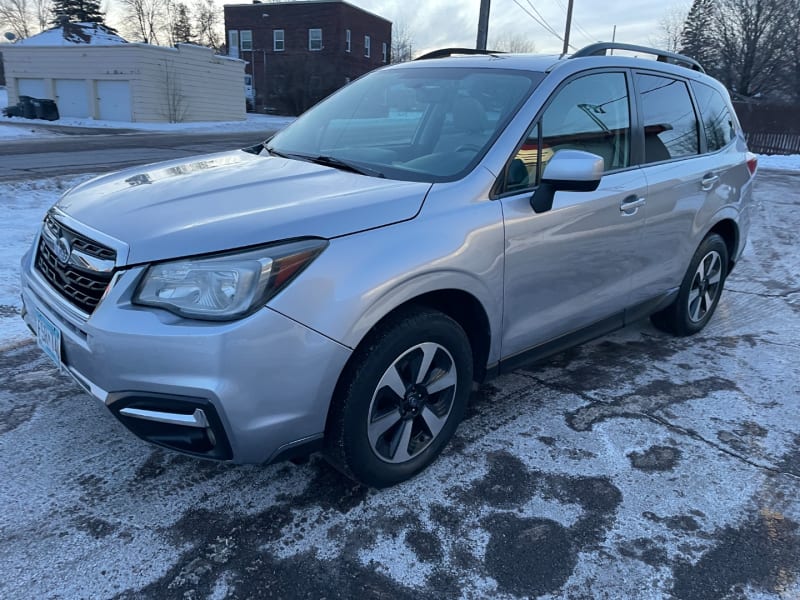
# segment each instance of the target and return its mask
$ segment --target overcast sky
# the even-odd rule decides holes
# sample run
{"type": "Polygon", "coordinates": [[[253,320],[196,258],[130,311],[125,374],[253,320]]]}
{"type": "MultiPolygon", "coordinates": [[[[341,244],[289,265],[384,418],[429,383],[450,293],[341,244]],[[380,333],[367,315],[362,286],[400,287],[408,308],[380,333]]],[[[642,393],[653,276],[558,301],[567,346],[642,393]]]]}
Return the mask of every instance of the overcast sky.
{"type": "MultiPolygon", "coordinates": [[[[413,37],[415,52],[444,47],[475,47],[480,0],[349,0],[350,3],[385,17],[396,23],[405,23],[413,37]]],[[[690,4],[689,0],[574,0],[573,27],[570,42],[577,48],[595,41],[611,41],[613,26],[617,25],[617,42],[648,44],[658,43],[660,35],[659,22],[667,12],[690,4]]],[[[547,31],[525,12],[523,8],[538,17],[531,6],[536,8],[547,23],[563,37],[565,23],[567,0],[491,0],[489,35],[490,46],[494,36],[508,31],[527,36],[535,42],[537,52],[561,52],[562,41],[547,31]]]]}
{"type": "MultiPolygon", "coordinates": [[[[442,47],[475,47],[480,0],[348,0],[350,3],[389,19],[397,25],[406,27],[412,37],[415,54],[442,47]]],[[[661,33],[659,23],[666,14],[690,5],[690,0],[574,0],[573,25],[570,42],[576,48],[598,40],[611,40],[613,28],[617,24],[616,41],[660,46],[661,33]]],[[[512,34],[529,38],[534,42],[536,51],[544,53],[561,53],[562,41],[535,21],[530,14],[542,19],[562,37],[565,25],[567,0],[491,0],[489,35],[489,48],[498,36],[512,34]]],[[[123,13],[118,0],[103,0],[111,25],[118,25],[123,13]]],[[[228,4],[249,3],[249,0],[215,0],[219,5],[228,4]]]]}

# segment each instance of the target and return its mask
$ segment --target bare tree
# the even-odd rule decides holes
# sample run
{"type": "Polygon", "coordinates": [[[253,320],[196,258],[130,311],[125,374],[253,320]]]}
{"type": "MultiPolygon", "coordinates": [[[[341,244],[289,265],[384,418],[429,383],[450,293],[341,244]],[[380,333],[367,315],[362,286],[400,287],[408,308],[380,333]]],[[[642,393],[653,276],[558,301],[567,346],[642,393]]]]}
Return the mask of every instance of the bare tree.
{"type": "Polygon", "coordinates": [[[172,61],[165,61],[163,66],[164,72],[164,109],[163,113],[170,123],[178,123],[184,120],[188,107],[188,100],[182,89],[179,74],[172,61]]]}
{"type": "Polygon", "coordinates": [[[195,22],[195,31],[199,43],[217,50],[221,49],[221,36],[218,29],[220,21],[220,12],[213,0],[198,0],[195,6],[194,12],[195,22]]]}
{"type": "Polygon", "coordinates": [[[52,0],[30,0],[30,4],[32,5],[32,13],[33,21],[38,31],[43,31],[48,28],[52,12],[52,0]]]}
{"type": "Polygon", "coordinates": [[[491,49],[503,52],[516,53],[534,53],[536,50],[535,42],[527,35],[506,30],[496,37],[493,38],[493,42],[489,45],[491,49]]]}
{"type": "Polygon", "coordinates": [[[787,15],[786,7],[790,4],[783,0],[719,0],[715,26],[719,50],[719,70],[713,73],[730,89],[745,96],[753,96],[782,90],[786,87],[784,73],[789,60],[789,50],[792,45],[792,21],[796,21],[797,16],[787,15]]]}
{"type": "Polygon", "coordinates": [[[31,35],[32,25],[32,17],[28,0],[0,0],[0,30],[8,30],[19,38],[26,38],[31,35]]]}
{"type": "Polygon", "coordinates": [[[679,52],[682,47],[683,39],[683,32],[689,11],[689,5],[675,5],[667,9],[661,16],[658,22],[658,32],[656,38],[650,42],[657,47],[672,52],[679,52]]]}
{"type": "Polygon", "coordinates": [[[789,27],[788,63],[786,71],[786,76],[790,98],[800,105],[800,0],[792,0],[786,4],[789,11],[787,16],[790,18],[789,27]]]}
{"type": "Polygon", "coordinates": [[[398,63],[410,61],[413,57],[413,39],[405,21],[397,21],[393,23],[392,32],[392,38],[390,63],[398,63]]]}
{"type": "Polygon", "coordinates": [[[160,37],[164,37],[168,29],[167,23],[168,9],[169,2],[161,0],[119,0],[125,11],[125,28],[131,37],[140,39],[146,43],[160,44],[160,37]]]}

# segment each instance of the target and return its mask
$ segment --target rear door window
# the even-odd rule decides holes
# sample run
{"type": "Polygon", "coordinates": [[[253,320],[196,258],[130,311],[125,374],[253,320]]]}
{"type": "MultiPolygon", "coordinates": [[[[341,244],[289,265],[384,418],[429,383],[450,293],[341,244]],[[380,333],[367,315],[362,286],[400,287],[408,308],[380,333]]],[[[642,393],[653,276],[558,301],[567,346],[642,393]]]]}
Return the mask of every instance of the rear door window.
{"type": "Polygon", "coordinates": [[[702,119],[706,140],[707,152],[714,152],[723,148],[735,138],[735,121],[729,109],[728,104],[719,92],[711,87],[697,82],[692,82],[691,84],[702,119]]]}
{"type": "Polygon", "coordinates": [[[699,154],[698,122],[686,83],[681,80],[641,73],[636,75],[637,88],[640,99],[644,134],[645,163],[652,163],[699,154]]]}

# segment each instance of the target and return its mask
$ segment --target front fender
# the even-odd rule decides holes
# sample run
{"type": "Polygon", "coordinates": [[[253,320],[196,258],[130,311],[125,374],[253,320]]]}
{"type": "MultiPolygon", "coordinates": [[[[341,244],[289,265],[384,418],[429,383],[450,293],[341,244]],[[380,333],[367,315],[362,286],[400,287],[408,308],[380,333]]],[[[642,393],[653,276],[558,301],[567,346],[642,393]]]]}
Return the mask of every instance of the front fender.
{"type": "Polygon", "coordinates": [[[487,201],[448,210],[434,211],[410,221],[331,240],[329,247],[294,281],[268,304],[271,308],[350,348],[355,348],[374,326],[394,309],[420,295],[452,288],[471,294],[480,302],[487,314],[491,331],[490,363],[498,359],[503,301],[504,232],[500,203],[487,201]]]}

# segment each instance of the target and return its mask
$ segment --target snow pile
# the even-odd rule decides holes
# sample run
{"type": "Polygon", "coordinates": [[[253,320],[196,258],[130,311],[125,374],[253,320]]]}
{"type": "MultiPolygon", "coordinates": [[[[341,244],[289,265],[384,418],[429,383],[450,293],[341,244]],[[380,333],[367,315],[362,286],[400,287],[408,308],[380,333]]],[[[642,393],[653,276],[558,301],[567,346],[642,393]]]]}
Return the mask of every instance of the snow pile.
{"type": "MultiPolygon", "coordinates": [[[[87,118],[64,118],[50,122],[54,125],[81,128],[116,129],[162,132],[209,132],[213,131],[228,132],[263,130],[279,130],[295,120],[295,117],[287,117],[247,113],[245,120],[237,121],[202,122],[168,123],[161,122],[157,123],[124,122],[118,121],[104,121],[87,118]]],[[[42,124],[42,121],[27,120],[14,117],[14,122],[21,122],[42,124]]],[[[0,124],[4,120],[0,118],[0,124]]]]}
{"type": "Polygon", "coordinates": [[[800,171],[800,155],[758,155],[758,165],[759,169],[772,169],[779,170],[800,171]]]}
{"type": "Polygon", "coordinates": [[[29,46],[56,46],[89,45],[103,46],[124,44],[128,42],[121,37],[113,30],[101,24],[95,23],[67,23],[62,26],[47,30],[31,37],[20,40],[14,45],[29,46]]]}

